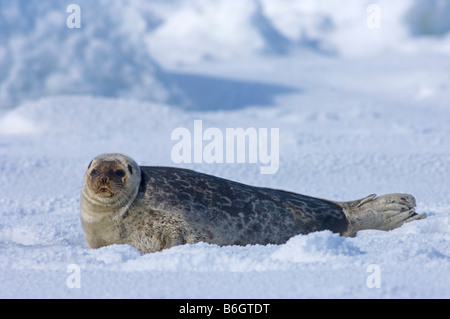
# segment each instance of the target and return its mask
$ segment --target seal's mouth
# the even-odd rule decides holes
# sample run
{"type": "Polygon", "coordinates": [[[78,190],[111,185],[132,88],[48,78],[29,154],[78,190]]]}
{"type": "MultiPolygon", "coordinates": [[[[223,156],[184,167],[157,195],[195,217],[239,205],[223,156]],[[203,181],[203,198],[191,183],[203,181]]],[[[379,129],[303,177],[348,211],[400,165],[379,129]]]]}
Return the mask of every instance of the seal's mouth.
{"type": "Polygon", "coordinates": [[[110,197],[114,196],[114,194],[108,187],[104,186],[102,186],[95,191],[96,195],[100,196],[101,197],[110,197]]]}

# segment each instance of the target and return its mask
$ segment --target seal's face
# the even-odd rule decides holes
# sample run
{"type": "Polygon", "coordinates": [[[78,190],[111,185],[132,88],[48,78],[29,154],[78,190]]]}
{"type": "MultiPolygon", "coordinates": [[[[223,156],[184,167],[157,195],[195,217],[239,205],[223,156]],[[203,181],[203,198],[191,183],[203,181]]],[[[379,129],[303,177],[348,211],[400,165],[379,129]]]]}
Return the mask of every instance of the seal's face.
{"type": "Polygon", "coordinates": [[[122,164],[112,161],[103,161],[98,163],[93,167],[91,167],[88,176],[88,184],[91,189],[97,196],[104,197],[113,197],[120,193],[124,187],[124,184],[126,184],[127,177],[127,173],[132,175],[132,168],[129,164],[125,171],[122,164]]]}
{"type": "Polygon", "coordinates": [[[103,154],[93,159],[90,163],[86,172],[84,186],[82,194],[84,198],[93,204],[99,205],[103,205],[120,207],[134,198],[137,194],[140,182],[140,168],[133,159],[121,154],[103,154]]]}

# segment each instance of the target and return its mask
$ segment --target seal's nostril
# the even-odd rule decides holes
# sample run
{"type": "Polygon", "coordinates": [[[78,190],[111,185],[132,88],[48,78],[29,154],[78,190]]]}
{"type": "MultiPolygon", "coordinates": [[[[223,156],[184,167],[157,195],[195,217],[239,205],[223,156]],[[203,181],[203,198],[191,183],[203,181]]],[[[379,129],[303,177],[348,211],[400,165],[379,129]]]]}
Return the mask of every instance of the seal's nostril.
{"type": "Polygon", "coordinates": [[[104,183],[106,183],[108,180],[108,178],[106,177],[104,177],[100,180],[104,183]]]}

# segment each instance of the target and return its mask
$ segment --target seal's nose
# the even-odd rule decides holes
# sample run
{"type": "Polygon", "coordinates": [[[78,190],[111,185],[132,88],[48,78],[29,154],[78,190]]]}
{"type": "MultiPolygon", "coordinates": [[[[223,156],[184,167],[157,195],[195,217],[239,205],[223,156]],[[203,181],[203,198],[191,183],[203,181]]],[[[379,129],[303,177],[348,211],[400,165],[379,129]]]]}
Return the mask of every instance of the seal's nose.
{"type": "Polygon", "coordinates": [[[102,177],[101,181],[103,181],[101,182],[105,184],[108,180],[108,177],[102,177]]]}

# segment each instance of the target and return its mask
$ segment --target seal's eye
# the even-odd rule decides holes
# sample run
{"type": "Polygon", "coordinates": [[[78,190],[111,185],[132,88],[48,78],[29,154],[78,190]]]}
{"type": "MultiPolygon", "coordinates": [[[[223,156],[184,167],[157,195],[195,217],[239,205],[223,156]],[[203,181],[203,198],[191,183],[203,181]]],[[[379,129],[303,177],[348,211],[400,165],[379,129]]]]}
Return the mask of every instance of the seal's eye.
{"type": "Polygon", "coordinates": [[[125,175],[125,174],[124,170],[118,169],[120,170],[116,170],[115,173],[116,175],[120,177],[124,177],[125,175]]]}
{"type": "Polygon", "coordinates": [[[91,177],[92,175],[93,177],[98,175],[99,173],[100,172],[96,169],[93,169],[90,173],[91,177]]]}

